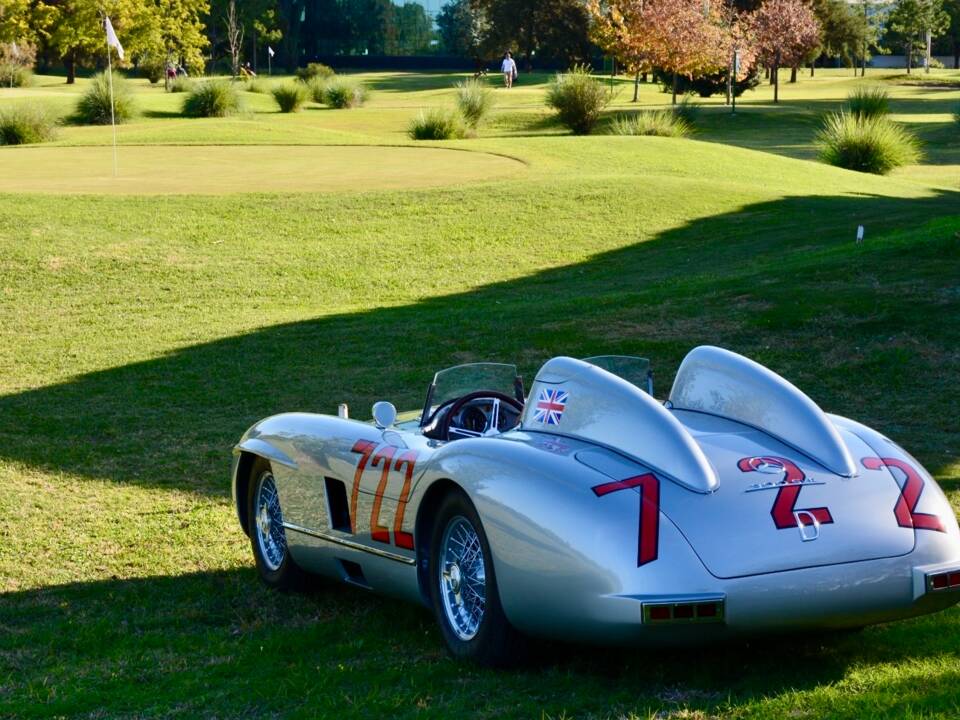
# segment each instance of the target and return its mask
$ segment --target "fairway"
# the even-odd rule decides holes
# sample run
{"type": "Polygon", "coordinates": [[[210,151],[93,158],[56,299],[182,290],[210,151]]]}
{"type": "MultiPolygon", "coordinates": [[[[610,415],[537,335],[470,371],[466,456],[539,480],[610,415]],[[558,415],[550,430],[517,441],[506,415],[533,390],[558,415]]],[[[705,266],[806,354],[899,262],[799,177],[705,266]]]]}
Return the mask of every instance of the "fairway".
{"type": "Polygon", "coordinates": [[[370,146],[249,146],[170,145],[164,146],[124,146],[118,149],[119,176],[113,176],[113,157],[109,146],[57,148],[23,146],[0,149],[0,192],[140,194],[215,194],[245,192],[323,192],[378,189],[398,189],[454,185],[506,177],[523,170],[525,164],[510,157],[481,152],[422,147],[370,146]]]}
{"type": "MultiPolygon", "coordinates": [[[[960,272],[960,144],[952,117],[960,91],[889,84],[892,114],[922,137],[926,159],[882,178],[817,163],[814,140],[824,113],[840,108],[852,87],[883,82],[890,72],[820,71],[782,88],[778,106],[766,84],[740,98],[735,117],[715,96],[701,106],[694,139],[567,135],[543,105],[546,75],[522,75],[514,91],[495,90],[496,108],[476,138],[416,144],[405,130],[423,108],[452,108],[457,74],[363,73],[372,97],[362,109],[333,110],[313,104],[283,115],[268,95],[244,92],[246,114],[198,121],[179,116],[182,97],[132,79],[143,115],[120,128],[119,179],[112,176],[111,129],[64,124],[55,143],[0,151],[0,534],[0,717],[507,718],[609,720],[956,718],[960,713],[960,609],[841,635],[826,633],[676,650],[544,646],[530,664],[505,673],[450,661],[428,611],[347,586],[319,585],[301,594],[270,593],[259,581],[230,497],[230,449],[252,422],[285,411],[335,413],[342,402],[361,420],[376,399],[416,409],[435,370],[480,359],[516,363],[528,384],[548,357],[623,354],[651,358],[657,399],[665,399],[681,359],[697,344],[717,344],[756,359],[803,389],[825,410],[860,420],[899,442],[926,467],[960,511],[960,272]]],[[[86,83],[41,76],[30,90],[0,90],[0,105],[37,100],[66,117],[86,83]]],[[[600,133],[616,113],[666,106],[670,96],[645,83],[634,106],[628,80],[618,79],[600,133]]]]}

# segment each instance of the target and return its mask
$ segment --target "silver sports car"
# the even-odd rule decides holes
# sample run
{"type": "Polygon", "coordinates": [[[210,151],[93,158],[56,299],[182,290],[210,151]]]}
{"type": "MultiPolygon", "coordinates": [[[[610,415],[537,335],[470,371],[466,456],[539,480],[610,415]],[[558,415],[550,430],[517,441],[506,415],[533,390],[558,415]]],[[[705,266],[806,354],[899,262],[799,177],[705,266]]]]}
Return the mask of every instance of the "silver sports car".
{"type": "Polygon", "coordinates": [[[609,644],[697,641],[747,632],[817,628],[851,628],[939,611],[960,601],[960,529],[947,498],[921,465],[890,439],[852,420],[828,414],[778,374],[742,356],[705,345],[686,355],[666,403],[654,400],[649,362],[633,357],[553,358],[541,367],[527,395],[514,366],[491,363],[461,365],[435,373],[422,409],[400,418],[388,402],[374,404],[372,424],[349,419],[344,405],[337,416],[291,413],[267,418],[248,429],[234,450],[233,493],[241,526],[250,537],[258,573],[270,586],[292,586],[310,572],[425,604],[433,610],[451,654],[490,665],[509,661],[524,635],[609,644]]]}

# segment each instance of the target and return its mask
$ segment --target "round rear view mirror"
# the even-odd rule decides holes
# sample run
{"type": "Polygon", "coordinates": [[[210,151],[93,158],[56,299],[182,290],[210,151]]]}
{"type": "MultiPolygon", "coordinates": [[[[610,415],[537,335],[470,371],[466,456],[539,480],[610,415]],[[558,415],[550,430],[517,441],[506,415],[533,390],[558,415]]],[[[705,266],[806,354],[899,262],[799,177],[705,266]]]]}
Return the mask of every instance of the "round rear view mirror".
{"type": "Polygon", "coordinates": [[[372,408],[372,415],[377,427],[383,429],[392,426],[396,419],[397,411],[395,407],[392,403],[385,401],[377,401],[372,408]]]}

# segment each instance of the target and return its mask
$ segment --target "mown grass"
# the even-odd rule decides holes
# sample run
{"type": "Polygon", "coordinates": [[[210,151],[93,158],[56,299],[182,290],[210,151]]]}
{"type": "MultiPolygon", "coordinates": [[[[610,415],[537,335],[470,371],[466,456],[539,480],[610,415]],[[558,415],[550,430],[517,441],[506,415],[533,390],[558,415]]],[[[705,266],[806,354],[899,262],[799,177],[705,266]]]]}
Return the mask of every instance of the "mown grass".
{"type": "MultiPolygon", "coordinates": [[[[629,353],[652,358],[660,398],[687,349],[707,341],[744,352],[789,377],[828,409],[863,420],[900,441],[928,466],[960,510],[960,463],[956,426],[960,365],[960,194],[938,182],[913,182],[914,175],[865,176],[790,157],[793,134],[808,129],[797,108],[749,107],[733,126],[707,106],[697,141],[664,138],[566,137],[542,122],[542,87],[522,83],[499,99],[487,138],[442,145],[519,157],[526,169],[508,178],[429,189],[364,190],[361,184],[321,192],[177,197],[0,194],[0,551],[0,716],[33,717],[477,717],[582,718],[955,717],[960,706],[960,610],[868,630],[854,636],[812,636],[686,651],[602,650],[548,646],[533,664],[511,673],[480,670],[448,661],[430,615],[417,608],[336,586],[297,596],[266,592],[256,580],[228,495],[229,447],[252,421],[284,409],[332,412],[344,400],[360,418],[376,398],[415,408],[432,370],[458,362],[487,359],[517,362],[528,379],[551,354],[629,353]],[[728,147],[740,131],[773,153],[728,147]],[[853,243],[858,224],[866,225],[865,243],[853,243]]],[[[402,137],[408,119],[425,103],[453,107],[450,76],[389,76],[367,77],[375,92],[369,108],[277,115],[270,99],[249,94],[255,113],[232,121],[148,117],[120,131],[142,142],[225,142],[388,143],[402,137]]],[[[893,90],[892,113],[938,124],[941,91],[893,90]]],[[[841,105],[851,83],[831,76],[811,83],[806,108],[841,105]]],[[[104,129],[66,128],[63,143],[104,143],[104,129]]],[[[949,168],[952,150],[944,143],[926,147],[933,162],[949,168]]],[[[161,91],[144,96],[143,108],[160,112],[169,100],[161,91]]]]}

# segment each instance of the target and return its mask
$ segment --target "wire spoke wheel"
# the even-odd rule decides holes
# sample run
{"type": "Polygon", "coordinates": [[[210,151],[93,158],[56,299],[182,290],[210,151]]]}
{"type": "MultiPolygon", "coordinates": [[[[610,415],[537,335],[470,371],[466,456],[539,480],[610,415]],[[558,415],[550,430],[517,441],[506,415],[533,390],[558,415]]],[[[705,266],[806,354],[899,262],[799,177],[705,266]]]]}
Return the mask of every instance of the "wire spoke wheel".
{"type": "Polygon", "coordinates": [[[287,547],[280,502],[272,472],[266,470],[258,477],[254,506],[257,544],[263,561],[270,571],[277,571],[281,566],[287,551],[287,547]]]}
{"type": "Polygon", "coordinates": [[[469,641],[477,635],[483,619],[486,603],[486,574],[482,547],[477,531],[467,518],[457,515],[449,521],[442,537],[438,579],[441,603],[451,628],[460,641],[469,641]]]}

